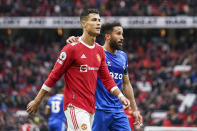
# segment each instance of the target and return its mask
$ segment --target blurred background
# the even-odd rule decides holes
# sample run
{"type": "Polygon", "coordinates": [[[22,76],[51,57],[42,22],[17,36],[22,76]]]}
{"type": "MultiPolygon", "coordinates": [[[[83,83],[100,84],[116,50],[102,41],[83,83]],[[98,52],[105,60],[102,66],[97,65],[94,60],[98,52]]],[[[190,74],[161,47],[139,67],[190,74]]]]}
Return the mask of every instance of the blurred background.
{"type": "MultiPolygon", "coordinates": [[[[135,98],[140,111],[144,119],[144,128],[139,130],[151,131],[151,126],[157,127],[155,131],[163,131],[161,127],[168,127],[169,131],[179,131],[184,127],[189,127],[183,131],[197,130],[197,128],[190,127],[197,127],[197,52],[197,1],[195,0],[104,0],[4,0],[0,0],[0,131],[25,131],[29,128],[33,128],[37,131],[43,131],[48,130],[47,120],[48,118],[44,113],[44,109],[47,103],[48,97],[56,93],[59,87],[65,86],[63,80],[60,80],[55,86],[53,90],[43,101],[37,114],[32,116],[28,116],[25,110],[28,102],[33,99],[46,79],[56,60],[59,52],[65,44],[66,39],[70,36],[80,36],[82,33],[79,22],[79,16],[83,9],[90,8],[98,8],[102,17],[102,22],[106,22],[120,21],[124,29],[124,50],[128,56],[129,65],[128,69],[130,79],[134,89],[135,98]],[[177,127],[174,129],[169,127],[177,127]]],[[[132,126],[133,119],[131,109],[126,111],[132,126]]],[[[102,37],[98,35],[97,42],[102,45],[104,41],[102,37]]]]}

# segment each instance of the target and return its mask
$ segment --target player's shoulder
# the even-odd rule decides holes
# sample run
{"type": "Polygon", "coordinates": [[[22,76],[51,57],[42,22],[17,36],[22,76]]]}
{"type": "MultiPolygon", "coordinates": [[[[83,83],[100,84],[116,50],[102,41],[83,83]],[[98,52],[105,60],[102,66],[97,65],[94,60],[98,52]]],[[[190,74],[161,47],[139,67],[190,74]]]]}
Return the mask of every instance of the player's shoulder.
{"type": "Polygon", "coordinates": [[[55,96],[54,94],[54,99],[56,99],[61,100],[63,98],[63,94],[56,94],[55,96]]]}
{"type": "Polygon", "coordinates": [[[124,52],[120,50],[118,50],[117,53],[118,56],[126,60],[127,60],[127,54],[124,52]]]}
{"type": "Polygon", "coordinates": [[[96,43],[95,42],[95,47],[100,51],[104,52],[104,50],[102,46],[100,44],[96,43]]]}
{"type": "Polygon", "coordinates": [[[48,98],[50,99],[48,101],[50,102],[55,101],[59,101],[63,100],[63,95],[55,94],[57,95],[54,95],[48,98]]]}
{"type": "Polygon", "coordinates": [[[76,49],[78,45],[79,47],[80,43],[79,45],[80,42],[74,42],[66,44],[63,48],[63,50],[68,48],[71,49],[76,49]]]}
{"type": "Polygon", "coordinates": [[[50,95],[49,100],[52,100],[57,96],[55,95],[52,96],[51,97],[50,95]]]}
{"type": "Polygon", "coordinates": [[[51,102],[53,100],[53,96],[51,96],[48,98],[48,102],[51,102]]]}
{"type": "Polygon", "coordinates": [[[105,55],[103,47],[101,45],[97,43],[95,43],[95,46],[97,50],[97,53],[102,57],[106,56],[105,55]]]}
{"type": "Polygon", "coordinates": [[[118,50],[117,53],[121,55],[127,56],[127,55],[124,51],[118,50]]]}
{"type": "Polygon", "coordinates": [[[102,47],[99,43],[95,42],[95,45],[102,48],[102,47]]]}
{"type": "Polygon", "coordinates": [[[69,46],[75,47],[79,45],[80,41],[76,42],[68,43],[71,45],[69,46]]]}

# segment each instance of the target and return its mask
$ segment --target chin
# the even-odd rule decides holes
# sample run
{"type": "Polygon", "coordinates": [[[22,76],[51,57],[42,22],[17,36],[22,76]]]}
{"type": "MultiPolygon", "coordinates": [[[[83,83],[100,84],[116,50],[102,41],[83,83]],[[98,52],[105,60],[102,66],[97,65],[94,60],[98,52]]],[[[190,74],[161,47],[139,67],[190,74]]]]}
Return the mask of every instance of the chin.
{"type": "Polygon", "coordinates": [[[97,31],[93,32],[96,34],[100,34],[100,31],[95,30],[97,31]]]}
{"type": "Polygon", "coordinates": [[[98,35],[101,34],[99,33],[101,32],[98,32],[94,34],[98,35]]]}
{"type": "Polygon", "coordinates": [[[90,32],[89,34],[92,36],[97,36],[101,33],[99,32],[90,32]]]}
{"type": "Polygon", "coordinates": [[[100,33],[101,32],[97,32],[93,33],[94,36],[98,36],[100,33]]]}
{"type": "Polygon", "coordinates": [[[123,47],[122,46],[118,46],[117,50],[123,50],[123,47]]]}

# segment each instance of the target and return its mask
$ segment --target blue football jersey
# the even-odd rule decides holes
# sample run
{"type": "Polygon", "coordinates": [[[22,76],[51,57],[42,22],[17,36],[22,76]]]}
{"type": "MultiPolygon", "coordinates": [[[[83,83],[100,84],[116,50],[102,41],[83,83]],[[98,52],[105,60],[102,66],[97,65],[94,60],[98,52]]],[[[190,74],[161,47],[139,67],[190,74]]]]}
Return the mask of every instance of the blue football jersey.
{"type": "MultiPolygon", "coordinates": [[[[124,75],[128,75],[127,69],[128,63],[128,59],[126,53],[125,53],[122,51],[116,51],[116,53],[115,55],[110,53],[106,51],[105,50],[106,58],[106,62],[108,66],[109,71],[114,80],[118,86],[120,90],[122,90],[122,86],[123,78],[124,75]]],[[[100,79],[98,77],[97,83],[97,87],[95,96],[96,98],[96,109],[103,110],[111,112],[115,111],[122,112],[123,112],[122,105],[122,104],[119,99],[109,92],[104,86],[100,79]]]]}
{"type": "Polygon", "coordinates": [[[63,94],[57,94],[49,98],[48,103],[49,108],[50,106],[50,113],[49,122],[52,121],[58,120],[65,121],[66,119],[63,109],[63,94]]]}

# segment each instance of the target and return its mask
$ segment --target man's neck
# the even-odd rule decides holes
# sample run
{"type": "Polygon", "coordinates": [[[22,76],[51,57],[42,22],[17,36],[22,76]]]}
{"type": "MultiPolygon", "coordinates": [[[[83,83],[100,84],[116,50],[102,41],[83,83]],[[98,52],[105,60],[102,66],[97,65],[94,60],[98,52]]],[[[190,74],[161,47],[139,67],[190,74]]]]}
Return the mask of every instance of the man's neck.
{"type": "Polygon", "coordinates": [[[91,36],[87,33],[85,31],[81,37],[81,40],[86,44],[90,46],[93,46],[95,42],[96,38],[95,36],[91,36]]]}
{"type": "Polygon", "coordinates": [[[116,49],[112,49],[110,46],[110,43],[109,43],[105,41],[105,44],[103,46],[104,50],[110,53],[115,55],[116,53],[116,49]]]}

